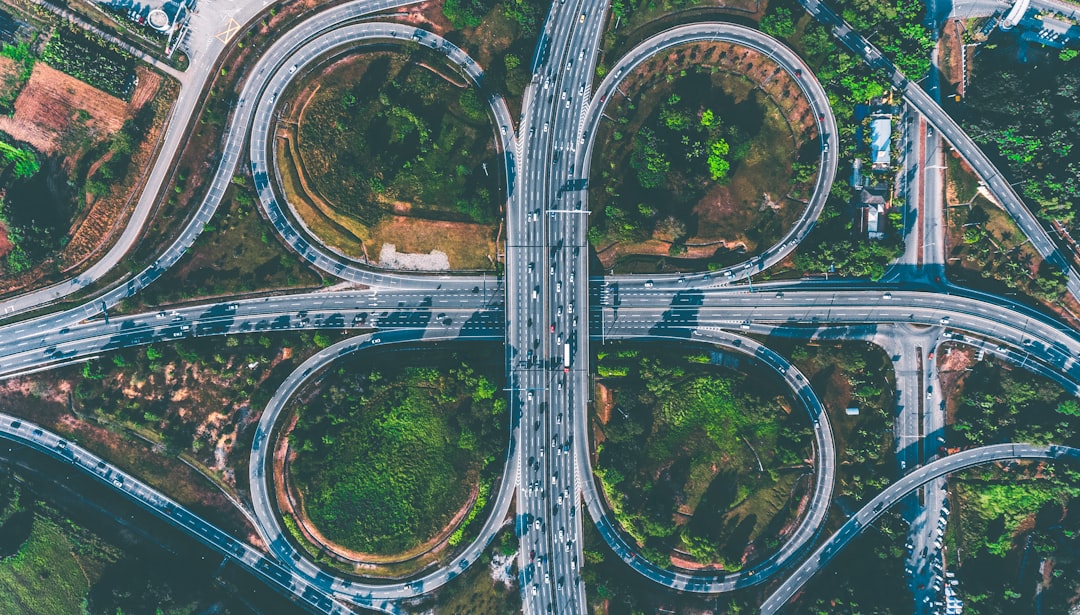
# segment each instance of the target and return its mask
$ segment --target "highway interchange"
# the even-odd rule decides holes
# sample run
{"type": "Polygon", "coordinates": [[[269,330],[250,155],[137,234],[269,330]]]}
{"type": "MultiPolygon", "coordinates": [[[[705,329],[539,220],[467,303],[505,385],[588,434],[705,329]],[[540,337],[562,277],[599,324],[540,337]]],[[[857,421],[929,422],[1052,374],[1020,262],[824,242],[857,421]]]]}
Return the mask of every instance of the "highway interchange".
{"type": "MultiPolygon", "coordinates": [[[[829,424],[812,390],[793,366],[748,335],[800,335],[808,328],[911,327],[957,336],[1080,392],[1080,336],[1068,326],[1002,298],[975,294],[956,287],[804,282],[756,285],[755,292],[730,280],[765,269],[786,256],[812,228],[836,174],[836,126],[823,89],[797,55],[781,43],[752,29],[723,23],[690,24],[659,33],[628,52],[594,91],[592,81],[608,4],[578,0],[554,4],[542,33],[517,130],[501,96],[489,97],[496,137],[506,160],[507,249],[505,277],[407,275],[367,269],[311,242],[276,190],[268,142],[281,92],[313,62],[374,40],[437,48],[475,84],[483,84],[483,68],[436,34],[403,25],[358,19],[406,3],[358,0],[322,11],[281,35],[252,68],[238,96],[219,163],[206,196],[178,238],[152,266],[78,308],[9,324],[0,330],[0,378],[88,359],[116,348],[201,336],[302,328],[376,329],[320,351],[285,380],[261,417],[250,464],[253,507],[270,555],[257,552],[78,446],[15,417],[0,417],[0,434],[69,461],[202,540],[315,611],[341,613],[349,603],[394,613],[397,600],[428,592],[448,582],[478,558],[516,502],[514,522],[522,543],[517,556],[525,612],[584,613],[586,588],[581,584],[583,503],[614,551],[645,577],[684,591],[712,593],[768,581],[805,553],[821,531],[834,484],[835,457],[829,424]],[[480,536],[444,566],[408,583],[363,583],[324,572],[287,542],[267,493],[265,450],[283,406],[299,385],[340,356],[378,345],[456,339],[505,340],[512,424],[504,477],[480,536]],[[588,166],[605,101],[632,68],[661,51],[694,41],[728,41],[764,52],[796,81],[813,109],[824,144],[814,195],[802,218],[782,241],[744,264],[710,274],[588,277],[588,166]],[[587,414],[591,339],[649,339],[707,343],[752,357],[776,371],[815,420],[816,446],[814,496],[800,523],[777,553],[747,572],[709,577],[669,571],[639,557],[618,531],[592,477],[587,414]],[[153,282],[184,255],[214,215],[228,181],[241,163],[250,164],[263,209],[286,244],[319,269],[368,289],[300,294],[213,303],[110,318],[106,310],[153,282]]],[[[884,507],[860,512],[812,555],[764,604],[763,612],[774,612],[855,533],[912,489],[962,467],[1001,459],[1057,457],[1065,449],[1003,448],[969,451],[923,464],[866,505],[884,507]]],[[[1042,228],[983,154],[924,92],[890,68],[910,104],[969,160],[1042,254],[1069,269],[1042,228]]],[[[6,313],[24,312],[84,286],[111,270],[131,244],[122,242],[92,272],[58,287],[25,295],[4,303],[6,313]]],[[[887,61],[817,1],[803,0],[809,13],[837,28],[837,35],[872,65],[887,69],[887,61]]],[[[185,97],[175,113],[193,115],[196,106],[185,97]]],[[[129,229],[145,225],[147,214],[138,208],[129,229]]],[[[164,182],[169,155],[153,171],[164,182]]],[[[213,66],[213,58],[197,57],[196,66],[213,66]]],[[[140,202],[156,198],[149,187],[140,202]]],[[[1071,273],[1070,291],[1080,289],[1071,273]]]]}

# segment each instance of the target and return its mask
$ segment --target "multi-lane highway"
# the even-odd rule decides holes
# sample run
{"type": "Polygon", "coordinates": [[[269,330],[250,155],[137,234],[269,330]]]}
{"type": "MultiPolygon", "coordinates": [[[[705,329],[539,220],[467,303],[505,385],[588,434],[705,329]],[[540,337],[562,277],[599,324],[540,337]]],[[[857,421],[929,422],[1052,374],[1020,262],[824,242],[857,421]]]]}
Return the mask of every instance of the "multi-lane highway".
{"type": "Polygon", "coordinates": [[[519,579],[525,613],[579,613],[585,611],[585,589],[579,580],[582,555],[580,500],[581,481],[588,476],[588,461],[579,455],[584,429],[589,396],[588,247],[585,237],[588,219],[582,186],[574,180],[584,175],[584,161],[579,158],[577,132],[581,116],[588,103],[596,55],[608,5],[605,1],[574,0],[552,4],[533,61],[533,78],[524,96],[518,160],[523,162],[508,209],[506,302],[508,371],[511,379],[511,408],[520,408],[522,429],[518,479],[519,579]]]}
{"type": "MultiPolygon", "coordinates": [[[[786,256],[813,227],[835,178],[838,151],[837,128],[824,90],[798,56],[777,40],[740,25],[709,23],[680,26],[650,37],[617,62],[594,93],[591,80],[609,5],[601,0],[554,2],[540,36],[518,134],[503,98],[489,95],[495,136],[504,153],[507,203],[506,278],[406,275],[365,269],[313,241],[276,191],[269,139],[282,93],[290,82],[327,55],[376,40],[438,49],[476,85],[483,87],[484,71],[459,48],[434,34],[415,27],[359,20],[370,12],[407,3],[359,0],[321,11],[281,35],[258,60],[241,87],[209,191],[176,241],[148,268],[93,301],[70,311],[15,323],[0,329],[0,378],[84,359],[118,348],[197,336],[314,328],[377,330],[323,349],[286,378],[262,416],[253,446],[249,476],[258,526],[277,564],[81,449],[27,423],[0,416],[1,434],[75,463],[233,558],[317,612],[342,612],[352,603],[390,611],[397,601],[443,586],[478,558],[516,501],[519,581],[526,613],[584,613],[586,589],[580,581],[582,497],[605,539],[630,566],[648,578],[680,590],[714,593],[761,582],[783,571],[807,550],[819,533],[831,498],[835,457],[828,417],[798,369],[748,335],[786,335],[812,328],[893,325],[892,331],[927,326],[924,346],[897,345],[906,364],[901,397],[917,398],[925,411],[900,417],[902,471],[911,472],[861,511],[765,603],[771,613],[873,517],[914,488],[954,470],[991,459],[1059,455],[1066,449],[977,449],[937,460],[912,454],[904,440],[940,434],[942,417],[928,353],[941,331],[1053,379],[1080,394],[1080,334],[1058,321],[1009,301],[934,282],[923,286],[948,292],[913,291],[900,284],[791,282],[754,285],[757,292],[728,285],[729,279],[758,273],[786,256]],[[341,356],[379,345],[455,339],[505,339],[511,418],[506,474],[479,537],[443,566],[409,582],[378,584],[338,578],[323,571],[288,544],[269,497],[266,452],[280,410],[301,383],[341,356]],[[814,193],[802,218],[779,243],[747,262],[721,272],[669,276],[589,278],[587,241],[589,163],[604,104],[623,78],[649,57],[676,45],[718,40],[746,46],[768,56],[797,83],[814,112],[822,147],[814,193]],[[652,338],[709,343],[752,356],[777,372],[816,423],[814,493],[800,522],[777,553],[745,572],[726,575],[699,575],[663,569],[641,558],[619,533],[592,478],[587,410],[590,393],[590,338],[652,338]],[[311,293],[200,305],[125,316],[108,315],[107,309],[154,281],[186,252],[213,215],[246,147],[263,210],[286,243],[306,260],[331,275],[370,287],[366,290],[311,293]]],[[[954,123],[849,27],[816,0],[802,0],[809,10],[874,67],[888,70],[909,101],[973,164],[1040,250],[1056,264],[1062,258],[1014,192],[954,123]]],[[[157,193],[149,187],[120,243],[81,280],[5,302],[7,312],[17,312],[84,286],[111,269],[142,226],[157,193]]],[[[204,43],[167,133],[165,151],[174,153],[194,106],[190,84],[204,82],[217,53],[204,43]]],[[[927,225],[914,262],[924,265],[922,282],[938,276],[938,200],[918,211],[927,225]]],[[[916,160],[924,169],[940,164],[937,144],[929,139],[916,160]]],[[[172,157],[163,155],[148,186],[161,185],[172,157]]],[[[918,190],[924,196],[941,191],[931,180],[918,190]]],[[[238,14],[257,10],[253,3],[245,3],[238,14]]],[[[1069,289],[1080,289],[1074,274],[1069,289]]]]}

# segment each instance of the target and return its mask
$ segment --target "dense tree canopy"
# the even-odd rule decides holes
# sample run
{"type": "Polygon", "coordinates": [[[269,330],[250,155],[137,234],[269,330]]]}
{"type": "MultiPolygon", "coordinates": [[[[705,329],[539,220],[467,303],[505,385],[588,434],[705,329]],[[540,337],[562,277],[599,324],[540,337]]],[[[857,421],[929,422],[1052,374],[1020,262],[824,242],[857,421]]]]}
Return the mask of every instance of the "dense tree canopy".
{"type": "Polygon", "coordinates": [[[955,110],[966,132],[1000,164],[1025,198],[1048,220],[1059,220],[1074,233],[1080,231],[1080,220],[1077,215],[1080,204],[1080,140],[1080,73],[1076,61],[1063,60],[1056,54],[1047,54],[1039,59],[1022,64],[1017,60],[1015,45],[984,46],[975,58],[975,65],[964,106],[955,110]]]}
{"type": "MultiPolygon", "coordinates": [[[[310,521],[328,538],[347,547],[369,552],[394,553],[411,548],[432,537],[466,501],[482,470],[492,465],[505,442],[505,403],[492,380],[456,358],[449,358],[444,368],[387,365],[384,373],[373,369],[340,368],[321,392],[301,408],[290,441],[298,456],[291,466],[295,484],[303,493],[310,521]]],[[[429,366],[438,354],[425,353],[429,366]]]]}

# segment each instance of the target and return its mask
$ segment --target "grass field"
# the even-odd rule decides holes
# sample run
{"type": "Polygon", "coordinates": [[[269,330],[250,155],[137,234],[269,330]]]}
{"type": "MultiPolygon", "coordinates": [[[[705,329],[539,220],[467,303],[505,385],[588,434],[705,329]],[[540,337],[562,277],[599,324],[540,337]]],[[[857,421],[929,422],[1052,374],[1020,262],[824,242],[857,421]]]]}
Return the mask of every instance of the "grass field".
{"type": "Polygon", "coordinates": [[[331,542],[350,550],[378,555],[392,555],[415,548],[436,536],[468,501],[479,480],[502,467],[497,461],[505,445],[505,400],[496,394],[500,380],[494,361],[470,359],[468,365],[455,354],[429,350],[409,358],[395,354],[391,363],[386,356],[367,356],[333,372],[314,393],[302,395],[296,426],[287,436],[295,458],[288,466],[292,485],[302,493],[304,511],[314,527],[331,542]]]}
{"type": "Polygon", "coordinates": [[[71,544],[62,530],[50,519],[38,516],[35,520],[31,534],[17,554],[0,562],[0,613],[81,613],[90,586],[90,582],[73,553],[71,544]]]}

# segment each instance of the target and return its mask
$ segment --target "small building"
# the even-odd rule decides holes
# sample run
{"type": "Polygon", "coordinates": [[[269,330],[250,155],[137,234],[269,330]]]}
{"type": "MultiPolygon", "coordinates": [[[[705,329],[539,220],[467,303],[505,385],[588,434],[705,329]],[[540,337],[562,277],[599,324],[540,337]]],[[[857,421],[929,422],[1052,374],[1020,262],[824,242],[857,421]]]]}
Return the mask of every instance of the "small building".
{"type": "Polygon", "coordinates": [[[891,162],[891,141],[892,129],[891,114],[875,114],[871,121],[871,154],[872,168],[876,171],[887,171],[891,162]]]}
{"type": "Polygon", "coordinates": [[[858,407],[849,407],[847,408],[846,409],[846,415],[849,416],[858,416],[860,412],[858,407]]]}
{"type": "Polygon", "coordinates": [[[885,235],[882,229],[881,217],[885,212],[886,201],[884,195],[863,188],[857,195],[856,216],[860,232],[865,232],[868,238],[878,240],[883,239],[885,235]]]}

